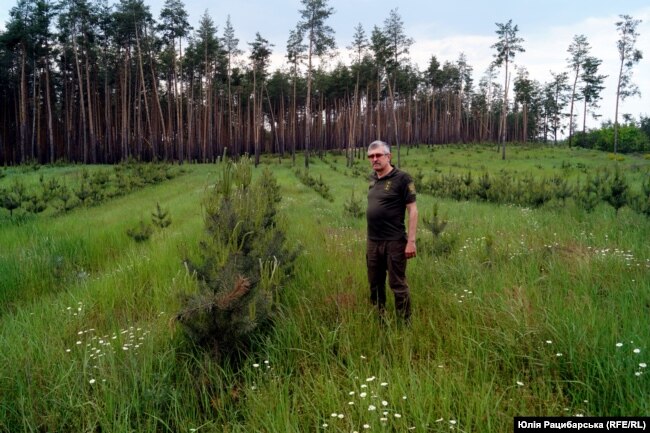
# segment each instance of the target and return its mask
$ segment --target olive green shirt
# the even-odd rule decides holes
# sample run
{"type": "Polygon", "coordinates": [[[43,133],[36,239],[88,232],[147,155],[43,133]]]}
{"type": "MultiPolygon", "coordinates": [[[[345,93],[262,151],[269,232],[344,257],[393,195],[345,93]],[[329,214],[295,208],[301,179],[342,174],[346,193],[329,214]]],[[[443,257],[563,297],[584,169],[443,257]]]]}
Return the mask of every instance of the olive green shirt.
{"type": "Polygon", "coordinates": [[[386,240],[406,240],[405,214],[407,205],[416,201],[415,185],[410,175],[394,167],[391,172],[379,179],[376,173],[372,174],[368,191],[367,220],[368,239],[377,241],[386,240]]]}

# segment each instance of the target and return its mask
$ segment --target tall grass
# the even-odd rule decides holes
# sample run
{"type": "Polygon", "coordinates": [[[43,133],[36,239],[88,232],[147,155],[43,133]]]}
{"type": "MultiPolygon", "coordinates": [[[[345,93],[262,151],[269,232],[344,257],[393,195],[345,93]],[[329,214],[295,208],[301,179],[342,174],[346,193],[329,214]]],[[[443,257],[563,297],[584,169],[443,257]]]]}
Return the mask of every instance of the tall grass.
{"type": "MultiPolygon", "coordinates": [[[[215,362],[188,344],[169,321],[179,308],[179,294],[195,291],[196,283],[181,261],[185,251],[196,249],[203,229],[201,199],[213,180],[214,166],[191,166],[183,176],[95,207],[0,227],[1,296],[0,321],[0,431],[277,432],[390,430],[395,431],[510,431],[515,415],[635,415],[649,413],[648,353],[650,332],[645,321],[650,303],[650,221],[625,207],[617,213],[603,203],[588,215],[569,200],[565,206],[550,203],[538,209],[436,199],[423,193],[417,197],[420,214],[436,205],[448,224],[441,235],[451,247],[444,255],[420,251],[407,270],[415,309],[410,327],[402,326],[389,313],[387,326],[380,323],[368,300],[364,258],[365,221],[345,216],[344,205],[353,190],[365,191],[365,180],[346,167],[343,155],[329,155],[311,165],[310,174],[326,183],[334,201],[326,200],[298,181],[288,160],[266,159],[282,188],[281,215],[291,242],[303,246],[292,280],[279,295],[283,308],[271,333],[261,336],[249,359],[237,368],[215,362]],[[170,211],[173,224],[140,245],[128,239],[126,229],[151,213],[158,202],[170,211]]],[[[484,169],[494,173],[502,168],[555,174],[585,166],[587,171],[615,164],[606,154],[557,148],[512,149],[505,164],[490,147],[443,147],[433,150],[423,147],[401,154],[405,171],[484,169]]],[[[631,182],[640,182],[642,171],[629,171],[631,182]]],[[[432,235],[421,228],[419,245],[432,235]]],[[[622,164],[644,164],[629,156],[622,164]]]]}

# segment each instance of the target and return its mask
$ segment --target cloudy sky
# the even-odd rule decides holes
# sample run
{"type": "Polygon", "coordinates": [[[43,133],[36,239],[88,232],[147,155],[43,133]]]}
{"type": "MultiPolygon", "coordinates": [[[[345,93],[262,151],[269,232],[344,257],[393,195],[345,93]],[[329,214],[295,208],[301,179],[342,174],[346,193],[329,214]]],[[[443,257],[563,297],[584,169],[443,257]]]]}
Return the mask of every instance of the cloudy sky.
{"type": "MultiPolygon", "coordinates": [[[[329,0],[328,4],[335,9],[327,23],[334,29],[340,60],[349,64],[350,58],[345,49],[351,41],[355,26],[360,23],[369,35],[374,25],[381,27],[392,9],[396,9],[404,23],[405,33],[416,41],[410,51],[410,58],[423,70],[433,54],[441,61],[456,61],[460,53],[464,53],[473,70],[473,78],[477,83],[493,58],[494,50],[490,46],[496,42],[496,23],[505,23],[511,19],[519,28],[519,36],[523,38],[526,52],[517,54],[515,64],[527,68],[531,77],[543,83],[551,80],[551,72],[558,73],[567,70],[567,50],[575,35],[584,34],[592,47],[591,54],[603,60],[600,73],[608,75],[600,112],[605,120],[614,118],[616,82],[619,64],[616,42],[618,38],[615,23],[623,13],[642,20],[636,48],[642,50],[645,58],[634,68],[633,82],[639,86],[642,96],[629,98],[620,106],[620,113],[630,113],[636,118],[650,115],[650,5],[647,0],[626,0],[619,2],[608,0],[548,0],[544,1],[512,0],[498,0],[491,2],[480,0],[448,1],[444,2],[413,0],[329,0]]],[[[282,67],[288,33],[299,20],[300,0],[214,0],[210,2],[195,0],[185,0],[191,26],[197,27],[200,17],[207,11],[218,27],[220,36],[229,14],[241,47],[245,51],[257,32],[274,44],[273,67],[282,67]]],[[[151,8],[152,13],[156,19],[165,0],[144,0],[151,8]]],[[[0,9],[0,22],[6,21],[8,14],[7,8],[0,9]]],[[[4,4],[15,4],[15,0],[4,0],[4,4]]],[[[599,122],[591,121],[590,126],[597,126],[599,122]]]]}

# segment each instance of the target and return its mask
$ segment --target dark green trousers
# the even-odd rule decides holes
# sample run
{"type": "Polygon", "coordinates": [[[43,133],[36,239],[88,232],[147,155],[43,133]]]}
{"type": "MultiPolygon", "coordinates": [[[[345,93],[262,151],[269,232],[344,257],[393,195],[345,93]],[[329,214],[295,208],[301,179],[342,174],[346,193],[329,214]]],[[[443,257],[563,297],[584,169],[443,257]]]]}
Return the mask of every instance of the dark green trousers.
{"type": "Polygon", "coordinates": [[[409,287],[406,280],[406,270],[407,260],[405,254],[406,240],[374,241],[368,239],[366,257],[367,263],[368,279],[370,287],[370,301],[379,308],[380,313],[384,313],[386,301],[386,275],[388,275],[388,281],[395,298],[395,305],[397,313],[406,319],[410,318],[411,312],[411,307],[409,287]]]}

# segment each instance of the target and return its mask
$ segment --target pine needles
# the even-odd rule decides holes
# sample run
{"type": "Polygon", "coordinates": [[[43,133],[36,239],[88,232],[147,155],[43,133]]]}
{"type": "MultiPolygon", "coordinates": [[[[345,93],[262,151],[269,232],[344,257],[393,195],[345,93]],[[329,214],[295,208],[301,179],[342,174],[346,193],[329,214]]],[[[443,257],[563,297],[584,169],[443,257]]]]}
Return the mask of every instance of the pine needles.
{"type": "Polygon", "coordinates": [[[297,251],[290,251],[285,245],[285,235],[276,222],[276,206],[280,199],[278,186],[270,171],[266,170],[258,180],[253,183],[250,162],[247,158],[236,164],[228,160],[223,164],[217,184],[205,201],[205,235],[199,246],[198,257],[186,259],[186,263],[197,279],[199,292],[184,296],[181,310],[176,317],[190,339],[199,346],[207,350],[216,358],[231,357],[247,350],[255,336],[271,325],[275,311],[274,304],[275,292],[279,289],[282,277],[287,275],[297,255],[297,251]]]}

